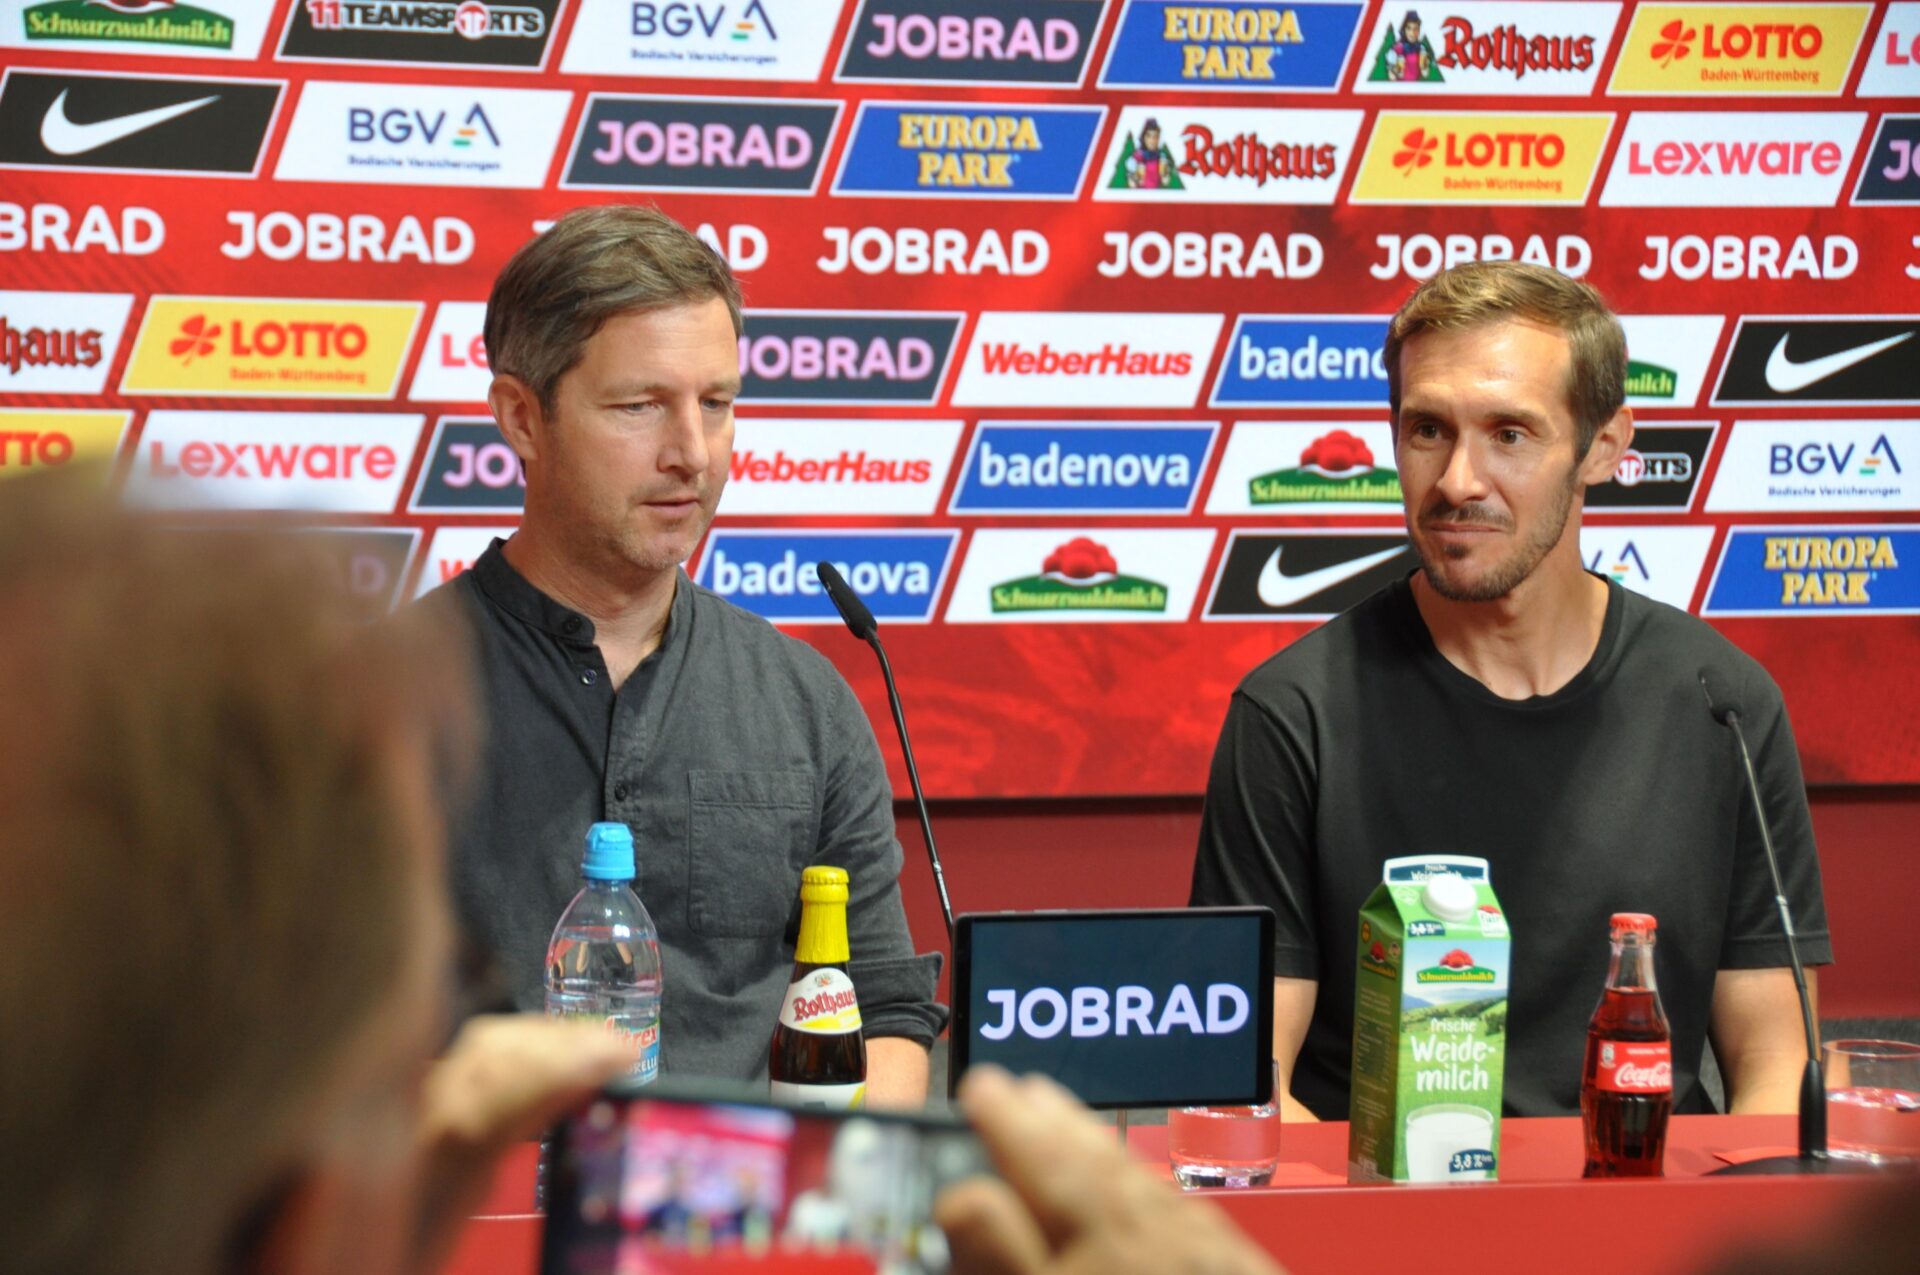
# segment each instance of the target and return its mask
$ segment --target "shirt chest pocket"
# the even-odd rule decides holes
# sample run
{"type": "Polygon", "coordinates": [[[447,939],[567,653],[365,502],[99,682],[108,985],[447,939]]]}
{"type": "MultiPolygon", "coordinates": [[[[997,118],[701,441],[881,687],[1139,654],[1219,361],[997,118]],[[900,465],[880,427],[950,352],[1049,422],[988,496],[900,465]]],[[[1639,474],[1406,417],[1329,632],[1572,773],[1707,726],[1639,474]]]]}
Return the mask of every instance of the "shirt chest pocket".
{"type": "Polygon", "coordinates": [[[818,833],[814,775],[809,771],[728,771],[696,770],[689,772],[689,921],[698,934],[722,938],[764,937],[782,932],[797,901],[801,870],[809,860],[818,833]]]}

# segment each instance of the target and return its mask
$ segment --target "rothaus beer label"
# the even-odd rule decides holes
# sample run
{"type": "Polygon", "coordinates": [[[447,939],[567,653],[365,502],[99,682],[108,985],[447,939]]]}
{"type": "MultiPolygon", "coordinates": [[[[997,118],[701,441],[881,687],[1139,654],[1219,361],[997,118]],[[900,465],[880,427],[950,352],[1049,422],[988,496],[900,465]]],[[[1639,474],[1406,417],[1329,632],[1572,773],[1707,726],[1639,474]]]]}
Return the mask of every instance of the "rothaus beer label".
{"type": "Polygon", "coordinates": [[[782,1004],[780,1022],[790,1029],[822,1035],[839,1035],[861,1030],[862,1020],[853,983],[847,974],[836,968],[822,968],[808,973],[790,984],[782,1004]]]}

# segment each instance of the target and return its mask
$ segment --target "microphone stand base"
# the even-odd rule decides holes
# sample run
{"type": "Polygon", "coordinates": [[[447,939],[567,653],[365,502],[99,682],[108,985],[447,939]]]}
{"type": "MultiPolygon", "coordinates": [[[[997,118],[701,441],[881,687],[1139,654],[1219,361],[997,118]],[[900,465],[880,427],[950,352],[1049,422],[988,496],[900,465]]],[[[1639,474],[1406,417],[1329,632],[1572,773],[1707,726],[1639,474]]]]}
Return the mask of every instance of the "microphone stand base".
{"type": "Polygon", "coordinates": [[[1847,1175],[1888,1171],[1892,1166],[1881,1167],[1859,1160],[1791,1155],[1780,1155],[1730,1165],[1711,1171],[1707,1176],[1847,1175]]]}

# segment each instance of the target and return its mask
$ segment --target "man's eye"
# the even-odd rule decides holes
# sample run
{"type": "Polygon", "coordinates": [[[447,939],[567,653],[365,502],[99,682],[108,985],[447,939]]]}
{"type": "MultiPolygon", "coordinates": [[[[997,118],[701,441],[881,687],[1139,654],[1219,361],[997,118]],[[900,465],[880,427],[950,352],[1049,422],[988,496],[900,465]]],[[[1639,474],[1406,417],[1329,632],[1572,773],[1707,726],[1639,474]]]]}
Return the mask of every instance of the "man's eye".
{"type": "Polygon", "coordinates": [[[1509,428],[1498,431],[1496,437],[1499,442],[1506,445],[1515,445],[1522,441],[1523,436],[1520,430],[1509,428]]]}
{"type": "Polygon", "coordinates": [[[1439,433],[1438,426],[1431,422],[1419,422],[1413,428],[1413,432],[1416,437],[1427,439],[1437,438],[1439,433]]]}
{"type": "Polygon", "coordinates": [[[703,405],[707,410],[717,412],[728,410],[733,405],[731,399],[721,398],[708,398],[703,400],[703,405]]]}

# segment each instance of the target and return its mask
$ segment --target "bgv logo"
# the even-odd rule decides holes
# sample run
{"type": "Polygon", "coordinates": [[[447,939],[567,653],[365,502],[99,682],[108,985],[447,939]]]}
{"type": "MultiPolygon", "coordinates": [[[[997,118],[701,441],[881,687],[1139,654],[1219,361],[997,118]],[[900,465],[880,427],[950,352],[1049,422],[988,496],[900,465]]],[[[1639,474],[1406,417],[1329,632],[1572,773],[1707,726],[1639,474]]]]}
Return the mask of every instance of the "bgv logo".
{"type": "Polygon", "coordinates": [[[1238,1030],[1249,1021],[1250,1005],[1246,993],[1234,984],[1216,983],[1206,987],[1204,1016],[1193,992],[1185,983],[1172,986],[1156,1020],[1154,991],[1140,985],[1122,985],[1111,992],[1101,987],[1075,987],[1065,994],[1051,987],[1036,987],[1023,992],[1009,988],[989,989],[985,999],[1000,1012],[1000,1021],[983,1025],[979,1032],[986,1040],[1003,1041],[1018,1032],[1033,1039],[1048,1040],[1065,1031],[1075,1039],[1128,1035],[1165,1036],[1181,1029],[1195,1035],[1224,1035],[1238,1030]]]}

